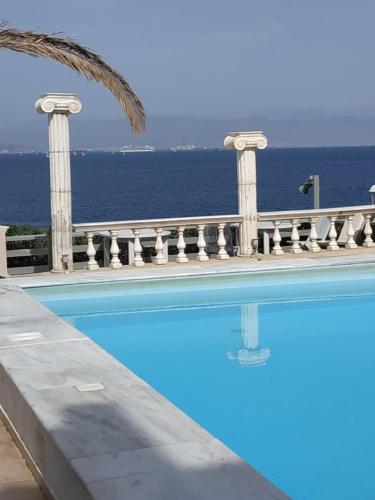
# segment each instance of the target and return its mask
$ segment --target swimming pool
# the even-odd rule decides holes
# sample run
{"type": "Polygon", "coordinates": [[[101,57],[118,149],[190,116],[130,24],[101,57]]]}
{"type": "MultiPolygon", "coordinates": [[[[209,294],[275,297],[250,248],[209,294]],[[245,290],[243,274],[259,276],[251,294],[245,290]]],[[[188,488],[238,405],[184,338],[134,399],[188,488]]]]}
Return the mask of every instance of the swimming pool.
{"type": "Polygon", "coordinates": [[[373,324],[375,301],[375,264],[293,271],[271,272],[208,277],[36,288],[28,290],[32,295],[86,334],[188,414],[293,498],[305,500],[374,499],[372,473],[375,462],[375,402],[373,384],[375,372],[375,334],[373,324]]]}

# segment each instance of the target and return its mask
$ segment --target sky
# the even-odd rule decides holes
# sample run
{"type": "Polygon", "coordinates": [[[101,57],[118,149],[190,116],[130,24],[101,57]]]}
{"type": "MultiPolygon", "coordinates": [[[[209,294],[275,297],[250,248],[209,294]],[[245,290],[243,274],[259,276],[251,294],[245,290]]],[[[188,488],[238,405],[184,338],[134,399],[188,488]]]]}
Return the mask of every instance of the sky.
{"type": "MultiPolygon", "coordinates": [[[[153,140],[167,144],[169,131],[182,127],[175,140],[195,139],[194,131],[200,123],[201,143],[221,141],[226,125],[258,129],[260,125],[269,125],[274,144],[344,143],[352,138],[353,143],[375,142],[375,67],[373,63],[375,4],[372,0],[208,0],[59,0],[1,0],[1,19],[9,21],[11,27],[23,29],[38,29],[45,32],[63,32],[91,48],[123,74],[143,101],[149,121],[149,135],[134,142],[153,140]],[[212,137],[201,123],[216,123],[217,136],[212,137]],[[285,132],[285,122],[293,124],[290,138],[285,132]],[[311,131],[322,126],[323,132],[311,138],[311,131]],[[339,124],[345,128],[345,134],[336,131],[339,124]],[[332,123],[332,130],[327,134],[327,123],[332,123]],[[298,126],[302,122],[311,124],[306,127],[298,126]]],[[[41,127],[43,117],[35,113],[34,103],[40,94],[47,91],[74,92],[82,99],[83,108],[75,126],[78,140],[83,145],[109,145],[119,123],[122,136],[115,140],[126,144],[132,140],[120,108],[110,93],[102,86],[79,77],[63,66],[9,51],[0,51],[1,74],[0,83],[1,100],[0,143],[28,141],[19,137],[19,127],[41,127]],[[85,137],[92,128],[92,139],[85,137]],[[88,127],[84,135],[81,127],[88,127]]]]}

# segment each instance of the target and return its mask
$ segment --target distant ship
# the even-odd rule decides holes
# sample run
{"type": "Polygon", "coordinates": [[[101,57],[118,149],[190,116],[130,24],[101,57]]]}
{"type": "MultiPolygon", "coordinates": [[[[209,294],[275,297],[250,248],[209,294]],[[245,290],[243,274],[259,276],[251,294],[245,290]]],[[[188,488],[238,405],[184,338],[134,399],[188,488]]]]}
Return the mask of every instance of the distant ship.
{"type": "Polygon", "coordinates": [[[192,144],[191,144],[189,145],[183,145],[175,146],[171,148],[171,151],[175,152],[182,151],[188,151],[205,150],[208,148],[206,147],[197,146],[192,144]]]}
{"type": "Polygon", "coordinates": [[[124,154],[131,153],[137,153],[154,152],[157,150],[152,146],[147,145],[143,146],[137,146],[129,145],[121,148],[119,151],[124,154]]]}
{"type": "Polygon", "coordinates": [[[87,150],[85,149],[76,149],[72,151],[74,157],[75,156],[86,156],[87,152],[87,150]]]}

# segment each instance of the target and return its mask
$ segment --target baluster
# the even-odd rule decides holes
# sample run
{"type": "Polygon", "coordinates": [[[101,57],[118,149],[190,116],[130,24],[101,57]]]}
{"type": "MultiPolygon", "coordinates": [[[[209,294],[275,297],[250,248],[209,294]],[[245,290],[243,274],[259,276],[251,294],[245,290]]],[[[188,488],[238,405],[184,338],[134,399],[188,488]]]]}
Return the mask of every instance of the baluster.
{"type": "Polygon", "coordinates": [[[329,238],[330,240],[327,247],[327,250],[332,251],[334,251],[339,250],[339,246],[338,246],[336,238],[337,238],[337,233],[335,225],[337,218],[336,216],[331,216],[330,218],[329,216],[330,223],[329,238]]]}
{"type": "Polygon", "coordinates": [[[226,240],[224,234],[224,229],[226,225],[227,224],[221,223],[219,224],[218,225],[218,237],[217,244],[219,248],[218,254],[217,255],[217,259],[223,260],[228,259],[229,259],[229,256],[225,248],[226,246],[226,240]]]}
{"type": "Polygon", "coordinates": [[[355,234],[353,226],[353,216],[348,216],[347,219],[348,224],[347,235],[348,237],[345,246],[345,248],[353,249],[357,247],[357,245],[354,240],[354,234],[355,234]]]}
{"type": "Polygon", "coordinates": [[[279,227],[280,225],[280,221],[273,221],[274,231],[272,239],[274,244],[271,253],[274,255],[283,255],[284,253],[280,245],[280,243],[282,239],[280,233],[279,227]]]}
{"type": "Polygon", "coordinates": [[[302,250],[299,242],[300,238],[298,230],[298,219],[293,219],[292,222],[292,228],[291,239],[293,243],[291,248],[290,251],[295,254],[302,253],[302,250]]]}
{"type": "Polygon", "coordinates": [[[162,238],[163,228],[155,228],[156,235],[156,239],[155,246],[156,255],[153,259],[153,263],[158,265],[162,264],[166,264],[167,261],[163,253],[164,247],[162,238]]]}
{"type": "Polygon", "coordinates": [[[197,244],[199,251],[195,260],[202,261],[200,262],[209,260],[209,258],[206,253],[206,242],[204,236],[204,231],[205,225],[198,225],[198,237],[197,244]]]}
{"type": "Polygon", "coordinates": [[[184,233],[185,227],[183,226],[179,226],[178,229],[178,236],[177,249],[179,250],[179,254],[176,258],[176,262],[179,263],[187,263],[188,259],[185,253],[186,244],[184,238],[184,233]]]}
{"type": "Polygon", "coordinates": [[[140,239],[140,230],[135,229],[133,230],[134,242],[134,256],[132,264],[133,266],[138,267],[144,266],[144,262],[142,256],[142,247],[140,239]]]}
{"type": "Polygon", "coordinates": [[[322,250],[321,249],[317,241],[318,236],[316,231],[316,227],[317,217],[312,217],[310,220],[311,229],[310,230],[310,244],[309,251],[312,252],[319,252],[322,250]]]}
{"type": "Polygon", "coordinates": [[[122,267],[122,263],[120,261],[118,256],[120,251],[117,241],[117,239],[118,231],[111,230],[110,233],[111,239],[111,243],[110,252],[112,256],[110,267],[113,269],[117,269],[122,267]]]}
{"type": "Polygon", "coordinates": [[[364,233],[366,237],[364,241],[363,246],[368,248],[373,246],[374,248],[375,244],[372,238],[372,234],[371,219],[372,215],[368,213],[365,217],[365,224],[364,233]]]}
{"type": "Polygon", "coordinates": [[[97,262],[95,259],[96,251],[93,242],[93,232],[87,232],[85,233],[87,240],[87,249],[86,253],[88,257],[87,269],[90,270],[97,270],[99,267],[97,262]]]}

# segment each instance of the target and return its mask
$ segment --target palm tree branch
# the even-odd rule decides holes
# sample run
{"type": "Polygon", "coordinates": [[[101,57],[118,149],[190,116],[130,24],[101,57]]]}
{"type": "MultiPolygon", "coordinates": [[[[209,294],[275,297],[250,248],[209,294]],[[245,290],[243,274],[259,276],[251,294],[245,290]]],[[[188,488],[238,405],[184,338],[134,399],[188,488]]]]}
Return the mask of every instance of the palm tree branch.
{"type": "Polygon", "coordinates": [[[94,80],[103,83],[119,102],[125,114],[128,118],[133,132],[138,133],[145,129],[145,112],[141,101],[121,74],[111,67],[98,55],[67,37],[62,37],[55,34],[46,34],[33,31],[21,31],[7,28],[5,22],[0,22],[0,49],[7,49],[37,57],[48,58],[54,60],[67,66],[74,71],[90,80],[94,80]]]}

